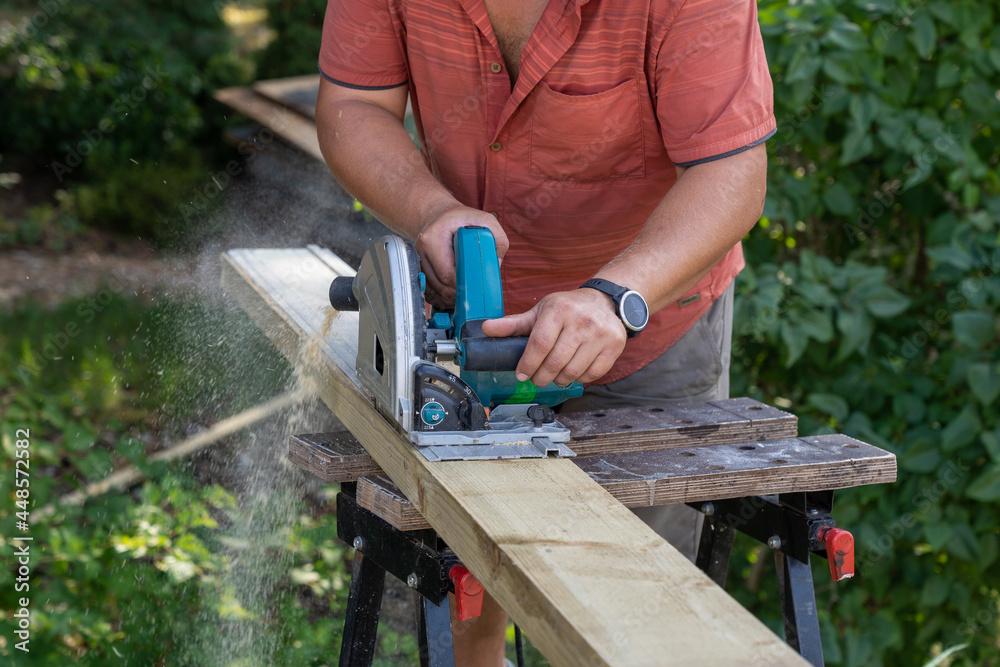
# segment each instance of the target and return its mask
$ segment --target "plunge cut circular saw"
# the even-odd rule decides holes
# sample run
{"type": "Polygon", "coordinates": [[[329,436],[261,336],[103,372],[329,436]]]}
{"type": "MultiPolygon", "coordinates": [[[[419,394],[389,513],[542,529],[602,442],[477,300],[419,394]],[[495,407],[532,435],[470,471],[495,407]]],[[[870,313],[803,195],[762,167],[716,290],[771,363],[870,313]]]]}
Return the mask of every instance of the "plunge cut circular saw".
{"type": "Polygon", "coordinates": [[[454,460],[560,457],[575,455],[566,444],[570,432],[557,421],[551,406],[582,394],[582,385],[536,387],[530,381],[518,382],[513,373],[528,341],[525,337],[493,338],[482,334],[482,322],[504,316],[499,261],[493,236],[488,228],[467,227],[457,230],[454,241],[456,269],[456,309],[428,313],[425,276],[420,271],[418,254],[410,243],[397,236],[386,236],[373,243],[365,254],[355,276],[335,278],[330,288],[330,303],[338,310],[359,310],[359,331],[356,366],[361,384],[372,394],[380,411],[392,420],[429,461],[454,460]]]}

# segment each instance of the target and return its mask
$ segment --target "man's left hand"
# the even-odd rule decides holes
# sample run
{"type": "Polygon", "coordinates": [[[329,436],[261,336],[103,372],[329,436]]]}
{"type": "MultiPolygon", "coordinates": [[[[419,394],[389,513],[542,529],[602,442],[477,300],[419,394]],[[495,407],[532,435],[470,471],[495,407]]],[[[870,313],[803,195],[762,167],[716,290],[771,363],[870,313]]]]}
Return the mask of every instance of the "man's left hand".
{"type": "Polygon", "coordinates": [[[530,311],[484,322],[482,332],[491,337],[529,336],[529,341],[516,370],[517,379],[521,381],[529,379],[539,388],[553,382],[562,387],[576,381],[583,383],[593,382],[607,373],[624,349],[627,338],[625,328],[618,316],[613,302],[609,296],[593,289],[578,289],[571,291],[554,293],[542,298],[530,311]]]}

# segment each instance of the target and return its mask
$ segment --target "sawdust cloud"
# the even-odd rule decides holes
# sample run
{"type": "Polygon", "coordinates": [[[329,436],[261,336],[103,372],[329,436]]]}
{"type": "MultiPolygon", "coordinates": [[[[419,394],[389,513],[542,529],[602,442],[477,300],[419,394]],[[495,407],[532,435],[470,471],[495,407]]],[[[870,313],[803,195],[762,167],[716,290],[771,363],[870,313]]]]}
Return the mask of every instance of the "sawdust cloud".
{"type": "MultiPolygon", "coordinates": [[[[240,472],[240,519],[228,528],[225,540],[233,562],[220,585],[240,612],[220,620],[217,609],[203,609],[204,623],[198,624],[208,631],[194,642],[191,652],[204,667],[227,667],[233,665],[269,665],[277,663],[286,621],[274,616],[275,599],[292,566],[292,554],[288,547],[290,533],[306,502],[325,504],[329,499],[316,497],[319,484],[289,463],[286,457],[289,436],[314,430],[332,418],[323,419],[324,408],[313,401],[303,401],[268,423],[249,431],[232,465],[240,472]]],[[[309,370],[318,355],[310,353],[306,345],[289,384],[296,389],[314,395],[316,386],[309,370]]]]}
{"type": "MultiPolygon", "coordinates": [[[[197,286],[165,295],[178,301],[170,352],[187,360],[185,376],[170,380],[186,386],[196,417],[170,426],[185,435],[289,389],[317,390],[313,376],[322,356],[322,342],[317,338],[305,343],[294,365],[288,365],[221,286],[221,253],[231,248],[298,247],[314,242],[333,249],[350,262],[356,262],[368,240],[352,227],[351,199],[340,190],[322,165],[293,154],[282,154],[276,148],[260,154],[243,178],[234,180],[225,195],[225,205],[206,216],[205,224],[221,231],[214,239],[189,252],[197,258],[188,283],[197,286]]],[[[315,397],[281,412],[188,462],[193,475],[206,483],[219,483],[238,496],[239,510],[220,538],[231,564],[220,582],[228,612],[204,605],[195,626],[203,628],[197,636],[185,638],[181,652],[195,664],[207,667],[260,666],[278,664],[285,620],[274,618],[275,596],[281,592],[292,563],[288,535],[305,506],[330,503],[320,492],[320,482],[287,462],[286,453],[290,434],[337,430],[341,425],[315,397]]],[[[328,329],[337,313],[331,307],[324,329],[328,329]]]]}
{"type": "MultiPolygon", "coordinates": [[[[196,625],[201,633],[184,639],[180,653],[203,667],[261,666],[277,664],[283,636],[287,636],[283,619],[274,618],[275,597],[283,592],[293,561],[288,538],[299,516],[310,506],[328,506],[331,499],[321,494],[321,482],[287,462],[288,437],[297,433],[336,430],[341,426],[324,405],[313,396],[225,440],[186,462],[191,475],[205,484],[219,484],[235,495],[239,506],[222,525],[216,544],[231,561],[218,585],[223,595],[223,608],[203,603],[196,625]]],[[[222,293],[217,280],[201,282],[202,290],[178,306],[179,327],[170,352],[187,360],[183,377],[173,379],[189,396],[187,407],[172,406],[186,415],[171,426],[181,440],[220,420],[292,389],[315,396],[316,384],[312,374],[322,354],[318,339],[304,346],[295,365],[288,365],[246,315],[222,293]]]]}

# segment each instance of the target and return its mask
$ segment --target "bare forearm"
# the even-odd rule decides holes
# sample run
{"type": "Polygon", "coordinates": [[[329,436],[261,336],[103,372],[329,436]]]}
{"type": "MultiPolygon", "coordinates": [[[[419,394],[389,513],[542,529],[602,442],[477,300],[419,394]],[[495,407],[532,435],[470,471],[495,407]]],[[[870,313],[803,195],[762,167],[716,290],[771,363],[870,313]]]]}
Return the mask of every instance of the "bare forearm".
{"type": "Polygon", "coordinates": [[[598,272],[597,276],[639,291],[647,300],[653,312],[677,300],[696,285],[755,224],[762,210],[766,187],[766,151],[762,145],[739,154],[686,169],[656,209],[636,241],[623,253],[598,272]]]}
{"type": "Polygon", "coordinates": [[[463,205],[434,178],[403,126],[407,92],[403,87],[375,90],[359,90],[345,87],[322,79],[316,111],[320,147],[332,172],[344,188],[358,199],[381,221],[398,233],[414,241],[427,281],[427,298],[440,307],[447,307],[454,299],[455,271],[452,241],[456,229],[465,226],[482,226],[492,229],[496,241],[498,255],[502,258],[509,244],[505,233],[493,215],[463,205]]]}
{"type": "Polygon", "coordinates": [[[415,239],[425,224],[450,208],[461,206],[459,202],[433,177],[398,117],[391,112],[373,103],[357,100],[333,100],[317,110],[320,147],[331,171],[345,189],[360,201],[383,223],[408,238],[415,239]]]}

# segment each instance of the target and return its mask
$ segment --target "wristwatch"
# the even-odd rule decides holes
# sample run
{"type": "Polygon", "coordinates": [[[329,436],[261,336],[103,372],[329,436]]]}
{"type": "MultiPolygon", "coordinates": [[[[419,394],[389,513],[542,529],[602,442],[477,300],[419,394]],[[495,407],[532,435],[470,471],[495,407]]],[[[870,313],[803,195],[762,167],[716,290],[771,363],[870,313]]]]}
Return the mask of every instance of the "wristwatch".
{"type": "Polygon", "coordinates": [[[579,287],[582,288],[590,288],[604,293],[611,297],[615,304],[617,313],[625,328],[628,338],[632,338],[638,335],[647,325],[649,318],[649,311],[648,306],[643,297],[637,292],[603,279],[590,279],[579,287]]]}

